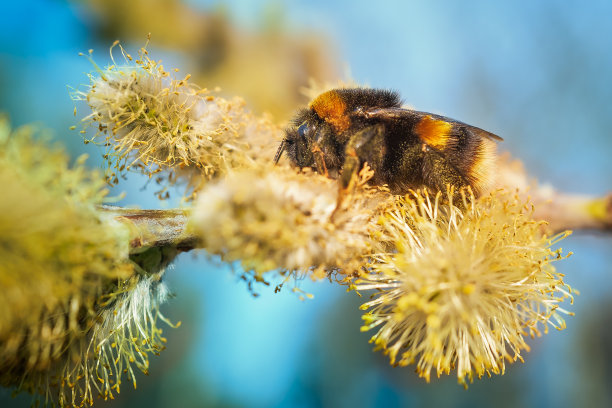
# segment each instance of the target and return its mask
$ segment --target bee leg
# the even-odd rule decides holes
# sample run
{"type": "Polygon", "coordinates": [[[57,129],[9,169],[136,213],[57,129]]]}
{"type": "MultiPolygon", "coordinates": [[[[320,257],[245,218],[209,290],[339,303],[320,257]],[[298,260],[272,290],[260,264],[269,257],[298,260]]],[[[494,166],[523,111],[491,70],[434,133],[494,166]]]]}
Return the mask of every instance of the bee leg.
{"type": "Polygon", "coordinates": [[[313,154],[314,159],[317,172],[326,176],[327,177],[329,177],[329,175],[326,164],[325,165],[324,153],[321,149],[319,145],[315,143],[312,148],[311,150],[313,154]]]}
{"type": "Polygon", "coordinates": [[[351,146],[347,146],[345,154],[345,159],[342,171],[340,175],[339,182],[340,187],[341,191],[347,192],[351,191],[354,186],[357,175],[360,169],[362,164],[360,159],[355,148],[351,146]]]}
{"type": "Polygon", "coordinates": [[[342,189],[349,191],[351,190],[357,177],[359,171],[366,161],[374,171],[381,168],[384,158],[386,149],[384,137],[385,128],[383,124],[377,124],[365,128],[355,133],[349,140],[345,149],[345,159],[340,179],[340,185],[342,189]]]}
{"type": "Polygon", "coordinates": [[[385,152],[384,135],[384,125],[379,124],[367,127],[354,134],[349,140],[345,149],[345,158],[342,170],[339,179],[339,191],[335,210],[332,214],[332,218],[341,206],[346,196],[348,196],[354,187],[361,167],[366,161],[375,170],[381,168],[385,152]]]}

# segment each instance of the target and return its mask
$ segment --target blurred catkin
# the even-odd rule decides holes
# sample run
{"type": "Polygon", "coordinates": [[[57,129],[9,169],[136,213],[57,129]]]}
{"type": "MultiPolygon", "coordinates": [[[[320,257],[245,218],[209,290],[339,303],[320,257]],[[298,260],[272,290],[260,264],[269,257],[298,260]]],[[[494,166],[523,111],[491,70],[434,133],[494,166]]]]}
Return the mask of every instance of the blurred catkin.
{"type": "Polygon", "coordinates": [[[311,29],[299,29],[294,26],[288,26],[285,13],[273,4],[264,5],[262,14],[253,16],[258,23],[257,29],[247,29],[234,21],[222,7],[206,10],[181,0],[90,0],[86,6],[98,20],[95,26],[103,37],[110,41],[119,38],[126,42],[137,42],[142,40],[143,33],[153,32],[157,46],[187,55],[194,63],[190,72],[199,84],[214,84],[221,87],[226,95],[240,94],[257,113],[268,112],[282,120],[288,118],[298,106],[306,102],[298,90],[312,78],[322,81],[336,79],[341,71],[337,53],[328,37],[311,29]]]}
{"type": "Polygon", "coordinates": [[[118,391],[123,369],[135,383],[132,364],[145,371],[148,365],[147,352],[161,349],[161,331],[156,326],[158,304],[168,295],[160,281],[161,271],[157,270],[147,274],[137,273],[129,257],[129,230],[111,219],[103,219],[96,209],[106,196],[105,182],[101,174],[86,169],[81,158],[70,168],[65,152],[33,137],[33,129],[27,126],[11,133],[8,121],[2,119],[0,123],[0,181],[7,192],[0,202],[0,284],[0,384],[43,395],[47,402],[79,406],[92,403],[95,396],[110,397],[113,391],[118,391]]]}
{"type": "Polygon", "coordinates": [[[359,271],[362,256],[372,251],[372,242],[369,238],[368,222],[376,210],[389,196],[377,190],[358,186],[348,205],[337,209],[338,197],[338,186],[336,181],[312,172],[301,174],[286,168],[274,168],[268,166],[235,173],[204,189],[193,211],[192,227],[200,237],[202,247],[212,254],[219,254],[227,262],[240,261],[246,271],[252,270],[258,278],[265,272],[276,270],[295,272],[299,275],[308,274],[314,278],[324,277],[330,271],[341,270],[343,274],[359,271]]]}

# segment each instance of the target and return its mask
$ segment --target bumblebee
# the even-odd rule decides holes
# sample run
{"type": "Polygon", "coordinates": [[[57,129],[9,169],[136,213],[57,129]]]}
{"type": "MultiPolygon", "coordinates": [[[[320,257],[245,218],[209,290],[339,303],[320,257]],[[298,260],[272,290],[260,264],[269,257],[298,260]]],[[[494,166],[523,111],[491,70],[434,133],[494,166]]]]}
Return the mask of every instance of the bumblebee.
{"type": "Polygon", "coordinates": [[[376,89],[354,88],[330,90],[318,96],[310,103],[308,108],[300,110],[296,115],[277,151],[273,162],[277,163],[285,151],[292,164],[301,168],[309,167],[326,176],[339,179],[341,189],[348,189],[353,179],[366,162],[374,172],[371,183],[379,185],[386,184],[393,193],[402,194],[409,190],[424,187],[438,191],[444,190],[448,184],[458,188],[470,186],[476,197],[489,187],[496,154],[496,142],[504,140],[497,135],[453,119],[434,114],[402,108],[401,100],[396,92],[376,89]]]}

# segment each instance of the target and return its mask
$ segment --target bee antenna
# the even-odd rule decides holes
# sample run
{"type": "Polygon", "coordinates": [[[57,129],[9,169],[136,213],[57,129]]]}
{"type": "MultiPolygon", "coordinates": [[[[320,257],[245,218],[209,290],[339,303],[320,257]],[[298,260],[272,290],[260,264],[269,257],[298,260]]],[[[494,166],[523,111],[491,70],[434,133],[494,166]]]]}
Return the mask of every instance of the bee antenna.
{"type": "Polygon", "coordinates": [[[286,139],[287,138],[283,139],[275,155],[274,160],[274,165],[276,165],[280,159],[285,149],[286,143],[286,139]]]}

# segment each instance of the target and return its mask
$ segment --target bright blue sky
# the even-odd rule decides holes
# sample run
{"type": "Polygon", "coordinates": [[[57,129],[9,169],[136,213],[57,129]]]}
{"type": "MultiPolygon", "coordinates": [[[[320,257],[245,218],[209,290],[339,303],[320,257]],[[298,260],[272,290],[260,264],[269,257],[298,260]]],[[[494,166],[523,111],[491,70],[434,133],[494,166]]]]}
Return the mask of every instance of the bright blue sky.
{"type": "MultiPolygon", "coordinates": [[[[315,29],[326,33],[358,83],[399,90],[406,103],[422,110],[441,113],[493,131],[506,139],[501,146],[521,158],[534,176],[568,190],[592,194],[612,191],[612,146],[609,122],[612,112],[612,2],[538,1],[499,2],[467,1],[380,2],[278,1],[286,16],[285,26],[298,30],[315,29]]],[[[179,297],[171,302],[181,307],[181,293],[198,294],[200,301],[193,304],[202,321],[194,327],[191,351],[177,369],[191,368],[197,377],[206,378],[212,400],[229,396],[236,404],[248,406],[295,406],[298,396],[307,394],[318,359],[325,358],[340,366],[343,360],[326,349],[323,340],[314,339],[319,323],[356,300],[347,300],[342,288],[326,283],[304,283],[308,291],[315,294],[315,300],[302,302],[287,291],[279,296],[261,287],[262,296],[254,300],[230,272],[199,259],[184,256],[168,276],[179,297]]],[[[346,320],[355,323],[355,346],[366,350],[359,360],[367,374],[347,381],[315,372],[314,376],[325,377],[331,398],[302,404],[366,406],[437,402],[441,405],[488,405],[486,385],[503,390],[519,383],[524,406],[574,406],[587,378],[579,340],[586,323],[607,309],[612,288],[610,238],[581,235],[567,240],[563,246],[576,254],[561,267],[571,285],[582,290],[573,309],[579,316],[568,319],[568,329],[562,333],[554,332],[534,342],[534,352],[526,354],[526,363],[512,368],[512,375],[475,385],[467,393],[455,391],[454,379],[426,386],[410,377],[411,369],[399,376],[368,351],[367,336],[358,333],[359,314],[347,311],[346,320]]],[[[77,136],[65,130],[75,122],[66,86],[83,83],[91,65],[77,53],[92,48],[102,56],[110,44],[98,44],[89,32],[82,9],[64,1],[29,0],[6,3],[0,21],[0,110],[8,112],[16,124],[38,121],[51,128],[75,153],[85,151],[77,136]]],[[[226,1],[229,13],[238,23],[257,28],[262,1],[226,1]]],[[[120,185],[141,206],[154,206],[149,192],[139,193],[140,179],[120,185]]],[[[181,66],[181,55],[167,54],[173,66],[181,66]]],[[[189,1],[205,9],[220,2],[189,1]]],[[[338,375],[349,376],[338,366],[338,375]]],[[[166,383],[177,375],[169,373],[166,383]]]]}

